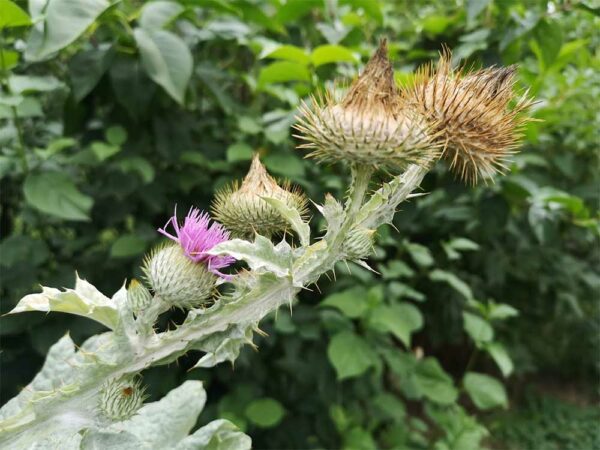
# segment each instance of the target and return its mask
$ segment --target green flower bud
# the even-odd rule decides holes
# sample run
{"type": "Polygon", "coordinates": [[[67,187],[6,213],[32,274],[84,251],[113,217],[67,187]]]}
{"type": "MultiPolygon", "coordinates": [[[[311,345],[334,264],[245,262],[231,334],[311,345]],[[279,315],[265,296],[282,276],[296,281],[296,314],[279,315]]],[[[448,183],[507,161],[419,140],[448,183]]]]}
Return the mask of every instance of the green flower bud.
{"type": "Polygon", "coordinates": [[[141,383],[140,378],[133,378],[127,377],[122,379],[114,379],[107,382],[100,389],[98,406],[102,414],[107,418],[113,421],[123,421],[132,417],[141,407],[146,397],[145,392],[145,388],[141,383]]]}
{"type": "Polygon", "coordinates": [[[142,311],[146,309],[150,304],[152,300],[152,296],[146,287],[140,282],[136,279],[132,279],[127,290],[127,299],[132,310],[136,316],[142,311]]]}
{"type": "Polygon", "coordinates": [[[155,294],[164,302],[172,306],[184,309],[196,308],[205,305],[215,290],[215,284],[218,277],[210,272],[203,262],[195,262],[186,256],[181,246],[176,244],[160,247],[152,252],[146,259],[142,268],[155,294]]]}
{"type": "Polygon", "coordinates": [[[256,233],[269,237],[284,232],[289,225],[286,219],[275,209],[263,200],[263,197],[275,198],[291,208],[298,210],[301,216],[307,213],[307,198],[297,189],[291,187],[289,182],[284,182],[281,186],[269,175],[259,159],[258,155],[255,155],[248,173],[241,184],[235,183],[217,192],[211,210],[213,217],[231,231],[234,236],[244,238],[252,237],[256,233]]]}
{"type": "Polygon", "coordinates": [[[346,259],[355,260],[359,260],[367,258],[374,251],[374,240],[375,230],[372,230],[361,227],[351,229],[346,240],[343,245],[343,251],[346,259]]]}

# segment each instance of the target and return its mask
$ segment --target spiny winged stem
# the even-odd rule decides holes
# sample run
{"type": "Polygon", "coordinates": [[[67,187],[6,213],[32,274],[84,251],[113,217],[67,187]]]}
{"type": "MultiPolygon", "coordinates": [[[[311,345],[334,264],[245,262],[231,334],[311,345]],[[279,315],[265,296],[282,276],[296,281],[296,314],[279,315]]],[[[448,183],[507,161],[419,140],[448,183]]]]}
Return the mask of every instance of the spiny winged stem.
{"type": "Polygon", "coordinates": [[[363,203],[374,169],[370,166],[354,164],[351,167],[351,183],[349,188],[349,192],[345,207],[345,215],[343,224],[331,246],[332,250],[337,249],[343,243],[347,233],[352,226],[357,215],[363,203]]]}

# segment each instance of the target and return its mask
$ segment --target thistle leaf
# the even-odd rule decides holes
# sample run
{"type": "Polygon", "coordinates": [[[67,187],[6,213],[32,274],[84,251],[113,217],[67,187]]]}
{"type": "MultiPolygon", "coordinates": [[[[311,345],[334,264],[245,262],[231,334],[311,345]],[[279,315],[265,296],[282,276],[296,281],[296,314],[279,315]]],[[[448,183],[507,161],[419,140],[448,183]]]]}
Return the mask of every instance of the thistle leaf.
{"type": "Polygon", "coordinates": [[[287,242],[282,241],[274,247],[272,242],[263,236],[257,234],[254,243],[239,239],[235,239],[221,243],[211,249],[207,253],[211,255],[221,255],[225,254],[246,261],[252,270],[258,273],[270,272],[280,277],[286,277],[290,275],[292,260],[292,252],[291,248],[287,242]]]}
{"type": "Polygon", "coordinates": [[[76,281],[75,289],[66,289],[64,292],[54,288],[42,287],[42,292],[28,295],[22,298],[14,309],[9,312],[9,314],[14,314],[27,311],[56,312],[63,312],[78,315],[92,319],[112,329],[116,327],[119,319],[119,315],[115,303],[101,293],[91,284],[77,276],[76,281]]]}
{"type": "Polygon", "coordinates": [[[301,246],[306,246],[310,244],[310,228],[307,222],[302,219],[300,212],[296,209],[290,207],[280,200],[275,198],[262,196],[261,198],[280,213],[288,222],[297,234],[300,240],[301,246]]]}

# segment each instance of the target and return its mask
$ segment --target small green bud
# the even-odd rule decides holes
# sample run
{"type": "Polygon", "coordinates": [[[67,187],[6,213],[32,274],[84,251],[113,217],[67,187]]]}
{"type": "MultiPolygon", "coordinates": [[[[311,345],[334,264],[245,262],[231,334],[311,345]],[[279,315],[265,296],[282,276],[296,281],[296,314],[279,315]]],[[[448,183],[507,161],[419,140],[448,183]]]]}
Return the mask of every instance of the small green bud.
{"type": "Polygon", "coordinates": [[[346,240],[343,245],[343,251],[346,259],[355,260],[359,260],[367,258],[374,251],[374,238],[375,230],[372,230],[361,227],[358,227],[351,229],[346,240]]]}
{"type": "Polygon", "coordinates": [[[136,279],[132,279],[127,290],[127,299],[132,310],[136,316],[146,309],[150,304],[152,300],[152,296],[146,287],[140,282],[136,279]]]}
{"type": "Polygon", "coordinates": [[[185,309],[196,308],[205,305],[214,292],[217,276],[209,272],[205,264],[201,262],[195,262],[187,256],[178,244],[160,247],[151,253],[146,259],[142,268],[155,294],[164,302],[174,307],[185,309]]]}
{"type": "Polygon", "coordinates": [[[288,207],[298,210],[301,216],[306,215],[307,207],[307,199],[299,190],[291,187],[289,183],[285,182],[280,186],[267,172],[265,168],[261,163],[257,154],[254,158],[249,171],[240,186],[236,182],[217,192],[212,207],[213,216],[237,237],[246,238],[252,237],[256,233],[269,237],[273,235],[281,233],[287,229],[289,225],[286,219],[274,208],[264,201],[263,197],[275,198],[283,203],[288,207]]]}
{"type": "Polygon", "coordinates": [[[123,421],[132,417],[141,407],[146,397],[145,392],[145,387],[141,385],[141,380],[137,378],[126,377],[121,379],[114,379],[107,382],[100,389],[98,406],[102,414],[107,418],[113,421],[123,421]]]}

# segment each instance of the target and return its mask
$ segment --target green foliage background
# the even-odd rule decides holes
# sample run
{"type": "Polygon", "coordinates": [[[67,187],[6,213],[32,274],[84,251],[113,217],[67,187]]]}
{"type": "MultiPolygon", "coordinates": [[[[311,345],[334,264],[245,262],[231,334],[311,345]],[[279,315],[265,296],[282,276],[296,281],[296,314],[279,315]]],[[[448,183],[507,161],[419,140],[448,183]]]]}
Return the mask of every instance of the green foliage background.
{"type": "MultiPolygon", "coordinates": [[[[454,50],[455,61],[477,66],[519,64],[519,90],[528,89],[537,102],[521,154],[516,156],[509,175],[488,186],[463,187],[439,164],[422,184],[427,195],[406,204],[396,217],[395,226],[381,231],[373,263],[381,277],[355,267],[337,269],[337,283],[322,279],[318,291],[304,292],[291,315],[285,310],[263,325],[270,337],[258,339],[259,352],[246,348],[234,366],[187,373],[198,355],[183,358],[177,366],[149,370],[143,378],[157,398],[187,378],[201,378],[208,385],[209,405],[202,419],[217,416],[233,420],[252,436],[255,448],[479,448],[487,429],[510,448],[537,448],[532,436],[501,431],[512,424],[488,409],[507,405],[504,384],[516,406],[524,385],[549,380],[561,386],[576,386],[581,397],[598,376],[599,329],[598,214],[599,46],[600,5],[592,1],[462,0],[449,1],[319,0],[233,0],[125,1],[85,0],[85,9],[74,7],[81,0],[17,1],[27,15],[7,0],[0,0],[1,63],[0,140],[2,314],[39,285],[72,286],[75,271],[109,295],[138,272],[143,253],[160,241],[155,229],[165,223],[176,203],[180,212],[194,205],[206,210],[216,189],[244,175],[253,152],[259,152],[269,171],[299,184],[314,201],[321,202],[326,191],[340,197],[348,171],[339,166],[321,167],[303,159],[289,130],[300,100],[336,79],[354,77],[382,37],[387,37],[399,84],[410,83],[412,70],[436,57],[444,43],[454,50]]],[[[48,347],[68,330],[77,343],[102,329],[78,317],[32,314],[0,318],[3,404],[38,371],[48,347]]],[[[584,437],[596,446],[599,437],[590,430],[584,437]]],[[[565,448],[549,438],[545,448],[565,448]]],[[[182,319],[175,312],[163,326],[182,319]]]]}

